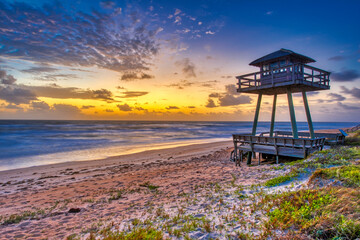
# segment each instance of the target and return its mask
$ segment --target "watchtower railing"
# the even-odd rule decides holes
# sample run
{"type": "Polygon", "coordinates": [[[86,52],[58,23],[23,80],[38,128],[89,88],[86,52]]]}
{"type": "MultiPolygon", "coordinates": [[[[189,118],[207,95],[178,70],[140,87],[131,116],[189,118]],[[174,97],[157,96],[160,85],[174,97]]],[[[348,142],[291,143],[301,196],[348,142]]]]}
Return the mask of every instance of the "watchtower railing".
{"type": "Polygon", "coordinates": [[[329,80],[330,72],[325,71],[305,64],[297,63],[298,64],[293,64],[275,68],[271,68],[270,70],[256,72],[243,75],[237,76],[239,89],[245,88],[265,86],[274,87],[278,83],[286,83],[284,82],[292,83],[290,82],[296,83],[298,80],[310,83],[313,85],[329,86],[330,78],[329,80]]]}

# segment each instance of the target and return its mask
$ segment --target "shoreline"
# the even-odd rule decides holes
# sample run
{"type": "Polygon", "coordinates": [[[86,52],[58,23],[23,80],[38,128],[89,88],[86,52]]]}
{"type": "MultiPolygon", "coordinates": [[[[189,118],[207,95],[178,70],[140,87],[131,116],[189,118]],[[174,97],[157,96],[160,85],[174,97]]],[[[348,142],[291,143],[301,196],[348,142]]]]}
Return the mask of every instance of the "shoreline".
{"type": "Polygon", "coordinates": [[[42,171],[56,171],[67,168],[85,168],[83,167],[92,168],[107,167],[112,165],[131,164],[138,165],[144,163],[144,162],[149,163],[156,161],[154,158],[158,158],[159,155],[161,160],[169,160],[170,156],[173,159],[178,158],[189,157],[186,153],[184,157],[182,152],[194,152],[193,155],[196,155],[200,153],[210,153],[214,151],[213,149],[216,149],[226,147],[232,147],[232,141],[223,141],[203,143],[192,143],[180,146],[170,147],[166,148],[154,149],[146,150],[138,152],[113,156],[94,160],[72,161],[57,163],[53,163],[41,165],[19,168],[4,170],[0,171],[0,182],[3,182],[5,178],[9,177],[9,175],[18,174],[27,174],[42,171]],[[174,157],[177,153],[179,156],[174,157]]]}

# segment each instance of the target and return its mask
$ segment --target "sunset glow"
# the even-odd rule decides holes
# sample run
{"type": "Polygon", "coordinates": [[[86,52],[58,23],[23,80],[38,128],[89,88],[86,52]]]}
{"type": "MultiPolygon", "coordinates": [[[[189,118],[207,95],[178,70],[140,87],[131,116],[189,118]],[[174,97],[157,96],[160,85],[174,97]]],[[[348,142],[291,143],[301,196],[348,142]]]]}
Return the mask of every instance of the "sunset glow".
{"type": "MultiPolygon", "coordinates": [[[[68,1],[54,2],[50,1],[1,1],[0,6],[0,110],[2,119],[71,119],[138,120],[239,121],[252,120],[256,96],[236,93],[235,76],[258,70],[248,65],[253,60],[281,48],[287,48],[318,60],[312,65],[331,72],[331,90],[308,96],[314,121],[354,121],[359,118],[360,42],[360,27],[353,27],[360,22],[358,2],[352,1],[347,4],[301,2],[297,7],[294,15],[292,6],[279,2],[274,2],[206,1],[182,1],[177,3],[164,1],[68,1]],[[312,13],[318,7],[323,10],[312,13]]],[[[289,115],[285,96],[279,96],[276,120],[289,121],[289,115]]],[[[264,97],[260,120],[270,121],[271,98],[264,97]]],[[[301,95],[294,97],[296,112],[300,121],[305,119],[301,95]]]]}

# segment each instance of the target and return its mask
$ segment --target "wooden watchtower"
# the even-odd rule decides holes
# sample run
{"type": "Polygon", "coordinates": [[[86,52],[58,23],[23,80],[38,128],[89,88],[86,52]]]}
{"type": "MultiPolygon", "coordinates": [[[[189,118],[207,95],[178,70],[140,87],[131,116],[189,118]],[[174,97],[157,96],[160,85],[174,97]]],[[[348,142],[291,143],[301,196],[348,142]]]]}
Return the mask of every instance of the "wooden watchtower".
{"type": "Polygon", "coordinates": [[[324,139],[315,135],[306,93],[310,91],[326,90],[330,89],[329,81],[330,72],[325,71],[306,64],[316,62],[313,59],[286,49],[281,49],[272,53],[262,57],[250,63],[251,66],[259,67],[259,71],[235,77],[238,79],[238,87],[237,92],[242,93],[258,94],[257,105],[251,134],[234,134],[235,155],[239,155],[236,151],[249,152],[247,164],[251,164],[251,153],[256,152],[268,154],[301,157],[305,157],[312,152],[322,147],[324,139]],[[274,126],[277,96],[279,94],[287,94],[292,130],[292,136],[274,136],[274,126]],[[261,103],[262,95],[273,95],[273,102],[270,129],[267,138],[265,133],[259,136],[255,136],[256,132],[261,103]],[[303,134],[299,137],[296,121],[292,93],[301,92],[305,108],[309,130],[308,136],[303,134]]]}

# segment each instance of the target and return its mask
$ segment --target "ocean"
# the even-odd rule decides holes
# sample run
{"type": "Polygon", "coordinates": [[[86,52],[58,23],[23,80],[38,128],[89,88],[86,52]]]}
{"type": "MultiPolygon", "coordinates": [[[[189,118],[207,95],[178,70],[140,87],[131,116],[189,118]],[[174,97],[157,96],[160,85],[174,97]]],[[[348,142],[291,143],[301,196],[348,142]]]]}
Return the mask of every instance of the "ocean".
{"type": "MultiPolygon", "coordinates": [[[[198,143],[206,143],[227,140],[231,140],[231,133],[250,133],[252,128],[252,122],[174,122],[152,121],[67,121],[45,120],[0,120],[0,170],[6,170],[40,165],[73,161],[95,160],[118,155],[140,152],[147,150],[167,148],[198,143]]],[[[314,130],[341,128],[354,126],[359,123],[345,122],[314,122],[314,130]]],[[[277,122],[274,130],[291,130],[290,122],[277,122]]],[[[270,122],[258,122],[258,132],[269,131],[270,122]]],[[[306,122],[298,122],[298,131],[308,130],[306,122]]]]}

